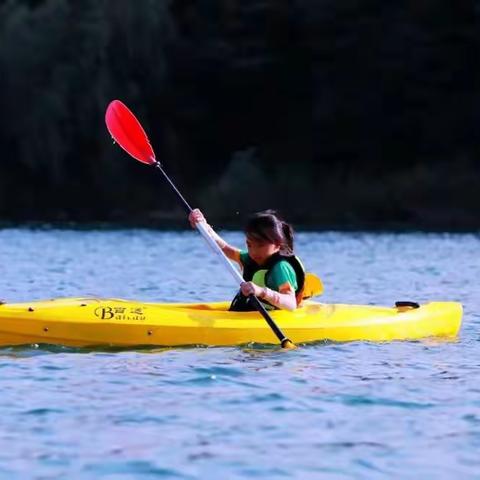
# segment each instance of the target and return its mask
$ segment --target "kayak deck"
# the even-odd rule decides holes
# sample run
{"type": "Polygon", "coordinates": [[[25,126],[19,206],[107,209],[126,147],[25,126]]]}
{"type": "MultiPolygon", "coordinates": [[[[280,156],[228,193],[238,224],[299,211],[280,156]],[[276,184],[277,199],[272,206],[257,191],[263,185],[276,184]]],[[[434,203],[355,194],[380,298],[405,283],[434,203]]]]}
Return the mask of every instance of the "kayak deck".
{"type": "MultiPolygon", "coordinates": [[[[222,346],[254,343],[278,344],[278,340],[258,312],[229,312],[227,302],[205,303],[145,303],[116,299],[86,298],[66,298],[34,302],[0,305],[0,345],[12,345],[45,343],[69,346],[136,346],[140,345],[165,346],[195,345],[222,346]]],[[[431,302],[416,308],[406,310],[388,307],[320,303],[309,301],[293,312],[279,310],[271,312],[272,318],[295,344],[325,340],[342,342],[359,340],[372,341],[412,340],[428,337],[455,337],[460,329],[462,314],[462,305],[455,302],[431,302]]]]}

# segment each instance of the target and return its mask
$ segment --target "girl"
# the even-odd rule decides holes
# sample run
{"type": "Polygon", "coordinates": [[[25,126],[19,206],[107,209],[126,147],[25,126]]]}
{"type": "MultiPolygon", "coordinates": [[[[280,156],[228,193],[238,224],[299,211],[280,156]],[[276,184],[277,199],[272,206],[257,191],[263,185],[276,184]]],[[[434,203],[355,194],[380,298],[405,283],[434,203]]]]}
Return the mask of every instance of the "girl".
{"type": "MultiPolygon", "coordinates": [[[[209,233],[228,258],[238,263],[242,267],[244,282],[240,285],[240,290],[232,302],[229,310],[240,311],[256,310],[249,303],[249,296],[254,295],[263,301],[266,308],[273,308],[293,310],[301,303],[305,276],[304,268],[293,252],[293,229],[289,224],[281,220],[275,212],[270,210],[253,214],[248,220],[245,229],[247,250],[242,251],[228,244],[208,225],[209,233]]],[[[200,209],[194,209],[189,216],[189,221],[194,229],[197,222],[207,222],[200,209]]]]}

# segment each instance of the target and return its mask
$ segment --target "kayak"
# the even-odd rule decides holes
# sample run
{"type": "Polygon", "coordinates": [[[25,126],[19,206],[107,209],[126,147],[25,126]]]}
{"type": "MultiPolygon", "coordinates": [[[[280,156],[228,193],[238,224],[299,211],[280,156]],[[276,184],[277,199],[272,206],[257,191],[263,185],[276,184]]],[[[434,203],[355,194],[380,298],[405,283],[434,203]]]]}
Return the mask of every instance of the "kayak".
{"type": "MultiPolygon", "coordinates": [[[[278,340],[258,312],[228,312],[229,302],[201,303],[148,303],[106,298],[64,298],[33,302],[5,304],[0,305],[0,345],[41,344],[52,344],[70,346],[116,346],[121,347],[147,345],[156,346],[202,345],[209,346],[223,346],[247,344],[252,342],[264,344],[278,344],[278,340]]],[[[422,305],[406,302],[394,307],[318,303],[307,300],[303,306],[292,312],[276,310],[271,312],[271,317],[295,344],[319,341],[366,341],[383,342],[395,340],[413,340],[428,337],[440,337],[453,338],[458,334],[462,319],[462,304],[454,302],[433,302],[422,305]]]]}

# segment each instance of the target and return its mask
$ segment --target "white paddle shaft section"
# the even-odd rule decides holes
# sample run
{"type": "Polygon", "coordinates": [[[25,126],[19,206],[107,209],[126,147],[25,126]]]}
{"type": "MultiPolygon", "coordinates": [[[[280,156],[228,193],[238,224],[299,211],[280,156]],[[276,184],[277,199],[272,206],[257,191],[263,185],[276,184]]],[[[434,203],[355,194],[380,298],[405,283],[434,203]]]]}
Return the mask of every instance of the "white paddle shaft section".
{"type": "Polygon", "coordinates": [[[229,260],[223,252],[216,242],[210,235],[208,231],[208,228],[204,222],[199,222],[195,224],[197,229],[210,247],[218,256],[227,268],[239,286],[244,280],[241,274],[229,260]]]}

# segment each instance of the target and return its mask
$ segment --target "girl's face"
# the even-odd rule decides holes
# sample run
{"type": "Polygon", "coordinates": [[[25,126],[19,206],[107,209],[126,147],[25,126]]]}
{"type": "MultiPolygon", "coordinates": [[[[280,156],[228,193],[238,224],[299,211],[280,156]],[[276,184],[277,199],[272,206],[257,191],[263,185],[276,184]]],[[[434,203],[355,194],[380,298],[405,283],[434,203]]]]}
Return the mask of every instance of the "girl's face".
{"type": "Polygon", "coordinates": [[[246,240],[246,244],[248,251],[249,256],[258,264],[261,265],[267,261],[272,255],[280,250],[280,245],[266,241],[263,241],[253,238],[247,236],[246,240]]]}

